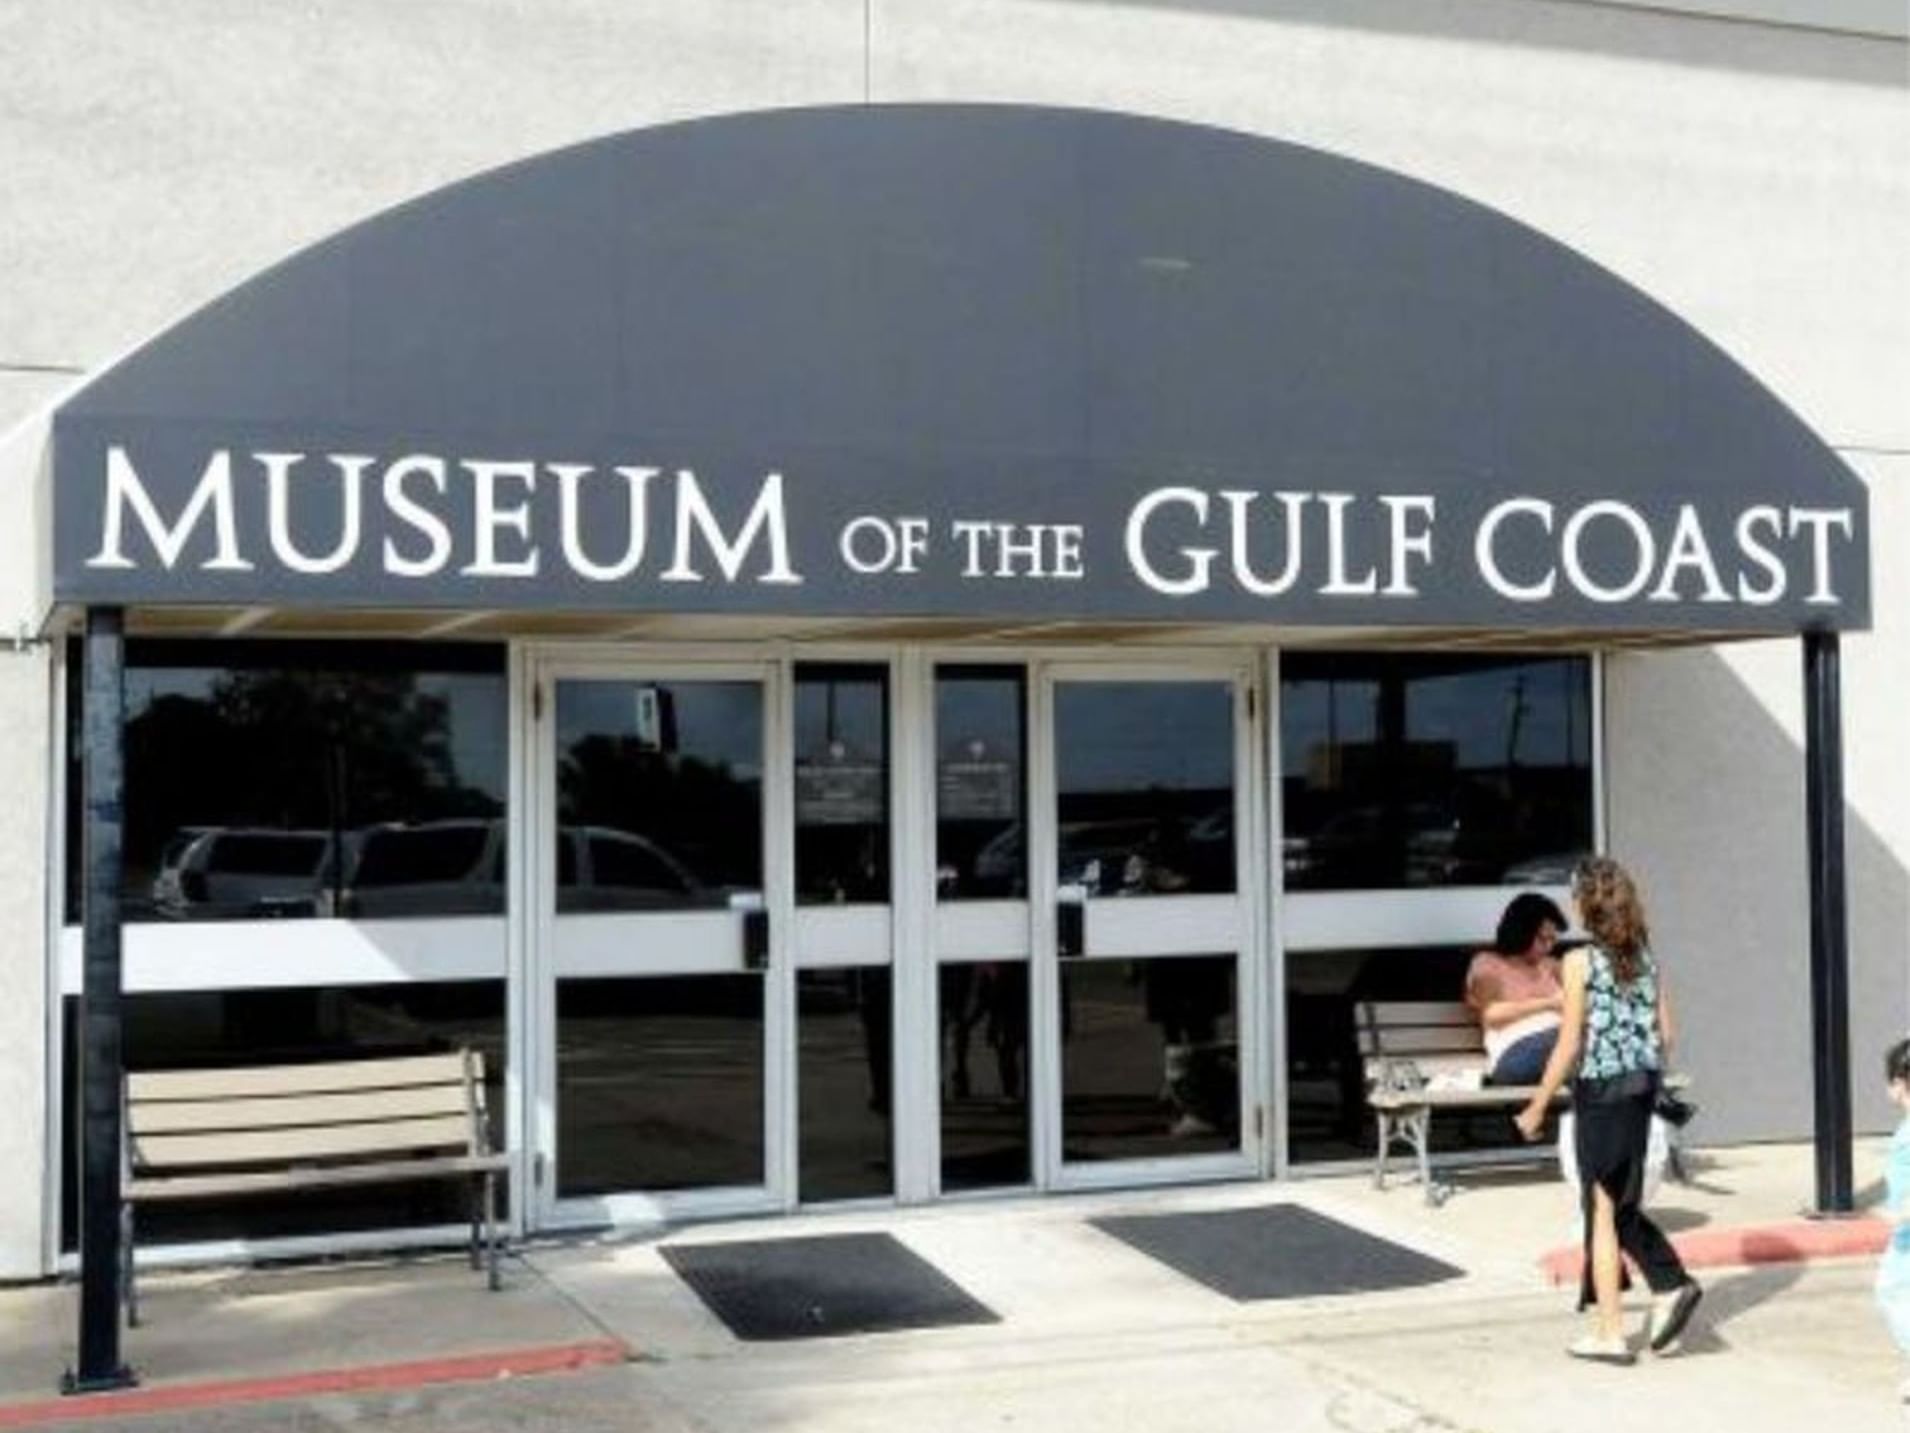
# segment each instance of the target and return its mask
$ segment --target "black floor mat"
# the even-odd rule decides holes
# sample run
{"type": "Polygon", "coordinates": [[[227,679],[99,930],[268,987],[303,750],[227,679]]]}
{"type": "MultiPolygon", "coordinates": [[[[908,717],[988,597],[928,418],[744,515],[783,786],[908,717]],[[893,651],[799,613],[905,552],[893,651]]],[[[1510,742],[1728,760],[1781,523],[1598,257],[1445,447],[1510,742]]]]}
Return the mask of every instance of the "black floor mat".
{"type": "Polygon", "coordinates": [[[886,1234],[853,1234],[734,1243],[664,1246],[660,1253],[719,1319],[741,1340],[768,1341],[996,1322],[998,1317],[933,1267],[886,1234]]]}
{"type": "Polygon", "coordinates": [[[1299,1206],[1279,1204],[1218,1211],[1102,1218],[1092,1221],[1095,1226],[1206,1286],[1237,1301],[1289,1298],[1383,1290],[1429,1284],[1460,1276],[1461,1270],[1396,1244],[1375,1237],[1299,1206]]]}

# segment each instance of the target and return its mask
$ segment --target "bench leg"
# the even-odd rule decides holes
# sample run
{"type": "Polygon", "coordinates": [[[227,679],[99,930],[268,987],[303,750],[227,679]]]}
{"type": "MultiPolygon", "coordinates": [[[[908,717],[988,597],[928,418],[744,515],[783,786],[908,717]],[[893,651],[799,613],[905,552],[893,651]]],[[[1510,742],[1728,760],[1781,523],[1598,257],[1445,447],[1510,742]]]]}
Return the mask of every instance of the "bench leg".
{"type": "Polygon", "coordinates": [[[468,1255],[470,1267],[474,1272],[482,1268],[482,1232],[478,1184],[475,1179],[464,1184],[464,1204],[468,1227],[468,1255]]]}
{"type": "Polygon", "coordinates": [[[121,1253],[123,1296],[128,1327],[138,1327],[140,1322],[135,1273],[134,1242],[135,1224],[133,1207],[130,1201],[122,1201],[121,1218],[121,1253]]]}
{"type": "Polygon", "coordinates": [[[1430,1206],[1438,1205],[1438,1191],[1431,1174],[1429,1156],[1429,1135],[1430,1109],[1418,1109],[1403,1118],[1403,1131],[1415,1154],[1419,1181],[1422,1186],[1426,1203],[1430,1206]]]}
{"type": "Polygon", "coordinates": [[[496,1174],[488,1171],[484,1176],[484,1190],[483,1194],[486,1241],[488,1286],[493,1291],[500,1290],[501,1284],[498,1262],[496,1223],[496,1174]]]}
{"type": "Polygon", "coordinates": [[[1374,1189],[1385,1190],[1390,1146],[1394,1137],[1389,1113],[1385,1111],[1375,1111],[1377,1131],[1377,1145],[1373,1179],[1374,1189]]]}

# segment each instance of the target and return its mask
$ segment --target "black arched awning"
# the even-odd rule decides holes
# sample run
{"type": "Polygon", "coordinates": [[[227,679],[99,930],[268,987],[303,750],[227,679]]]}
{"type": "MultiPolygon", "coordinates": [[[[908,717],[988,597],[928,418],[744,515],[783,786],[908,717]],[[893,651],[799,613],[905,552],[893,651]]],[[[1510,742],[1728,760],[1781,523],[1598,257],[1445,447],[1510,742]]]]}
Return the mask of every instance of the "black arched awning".
{"type": "Polygon", "coordinates": [[[1426,185],[1316,151],[1196,126],[1097,112],[931,104],[745,114],[621,135],[510,166],[373,218],[283,263],[191,317],[84,388],[54,418],[55,597],[58,602],[1215,621],[1289,625],[1748,633],[1865,626],[1869,613],[1867,505],[1861,482],[1779,402],[1691,328],[1597,266],[1504,216],[1426,185]]]}

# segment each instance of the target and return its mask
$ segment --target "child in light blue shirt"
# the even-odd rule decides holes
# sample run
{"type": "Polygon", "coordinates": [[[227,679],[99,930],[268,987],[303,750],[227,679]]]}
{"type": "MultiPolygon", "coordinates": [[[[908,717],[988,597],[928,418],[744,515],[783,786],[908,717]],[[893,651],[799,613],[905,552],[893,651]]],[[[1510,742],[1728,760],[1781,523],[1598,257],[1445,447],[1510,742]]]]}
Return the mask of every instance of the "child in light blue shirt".
{"type": "MultiPolygon", "coordinates": [[[[1891,1139],[1886,1173],[1888,1213],[1894,1224],[1880,1264],[1875,1285],[1876,1299],[1892,1337],[1906,1358],[1910,1360],[1910,1038],[1895,1043],[1887,1052],[1885,1060],[1889,1094],[1904,1114],[1891,1139]]],[[[1900,1398],[1910,1403],[1910,1377],[1899,1388],[1900,1398]]]]}

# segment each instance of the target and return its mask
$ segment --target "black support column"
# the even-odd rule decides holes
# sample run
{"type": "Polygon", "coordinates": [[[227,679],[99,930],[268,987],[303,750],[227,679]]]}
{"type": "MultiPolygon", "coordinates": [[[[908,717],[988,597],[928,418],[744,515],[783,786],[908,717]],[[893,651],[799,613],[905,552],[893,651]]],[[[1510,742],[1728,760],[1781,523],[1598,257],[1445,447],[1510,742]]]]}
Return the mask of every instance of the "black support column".
{"type": "Polygon", "coordinates": [[[88,610],[84,648],[83,809],[84,951],[79,1053],[82,1110],[80,1164],[80,1299],[78,1368],[65,1379],[66,1392],[89,1392],[125,1386],[134,1380],[121,1358],[121,1236],[122,932],[124,677],[123,611],[115,607],[88,610]]]}
{"type": "Polygon", "coordinates": [[[1806,632],[1803,641],[1806,731],[1805,752],[1809,869],[1816,1212],[1826,1215],[1847,1214],[1853,1210],[1852,1146],[1853,1134],[1849,1060],[1849,985],[1847,925],[1847,878],[1844,855],[1839,636],[1835,631],[1806,632]]]}

